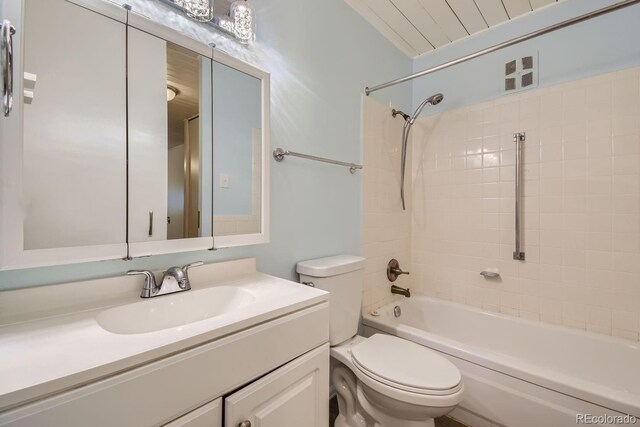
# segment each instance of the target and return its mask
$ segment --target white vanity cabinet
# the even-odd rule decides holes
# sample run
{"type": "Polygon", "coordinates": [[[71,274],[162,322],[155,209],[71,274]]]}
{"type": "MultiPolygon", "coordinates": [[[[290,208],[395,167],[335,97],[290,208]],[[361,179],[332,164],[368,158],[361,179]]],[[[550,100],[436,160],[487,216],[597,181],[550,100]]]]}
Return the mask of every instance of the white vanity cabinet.
{"type": "Polygon", "coordinates": [[[225,398],[219,398],[165,425],[167,427],[248,427],[252,426],[271,427],[325,427],[329,424],[328,413],[328,404],[329,374],[328,370],[329,348],[325,345],[303,355],[225,398]],[[223,403],[225,407],[223,418],[222,407],[223,403]]]}
{"type": "MultiPolygon", "coordinates": [[[[83,385],[70,378],[56,384],[63,389],[41,385],[41,393],[50,396],[0,412],[0,426],[23,427],[138,427],[168,425],[174,427],[206,427],[237,426],[246,419],[254,425],[286,427],[291,426],[327,426],[328,420],[329,377],[328,303],[325,301],[189,349],[189,343],[180,344],[188,348],[150,363],[142,361],[140,366],[122,372],[115,363],[110,369],[115,372],[103,379],[83,385]],[[226,419],[222,418],[222,404],[226,405],[226,419]]],[[[30,390],[22,390],[20,395],[28,396],[30,390]]],[[[0,399],[0,407],[11,403],[0,399]]]]}
{"type": "Polygon", "coordinates": [[[165,425],[164,427],[222,427],[223,423],[222,402],[223,398],[219,398],[165,425]]]}
{"type": "Polygon", "coordinates": [[[325,345],[300,357],[281,368],[242,389],[225,399],[225,427],[247,427],[251,426],[272,427],[326,427],[329,423],[328,414],[329,396],[327,392],[329,388],[329,373],[328,369],[329,353],[328,345],[325,345]]]}
{"type": "Polygon", "coordinates": [[[15,33],[3,46],[13,45],[13,56],[2,52],[3,73],[13,74],[13,88],[1,88],[13,95],[12,110],[0,116],[0,270],[73,262],[123,258],[127,256],[126,227],[126,11],[106,2],[93,10],[83,7],[84,1],[48,0],[0,0],[1,19],[15,28],[15,33]]]}

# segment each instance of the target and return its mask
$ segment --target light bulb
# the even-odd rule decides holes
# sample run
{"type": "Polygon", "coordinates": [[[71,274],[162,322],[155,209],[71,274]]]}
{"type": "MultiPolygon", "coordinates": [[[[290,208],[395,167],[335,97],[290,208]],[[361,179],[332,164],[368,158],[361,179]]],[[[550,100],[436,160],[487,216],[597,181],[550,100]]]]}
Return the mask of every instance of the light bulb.
{"type": "Polygon", "coordinates": [[[232,34],[235,34],[234,29],[234,24],[230,17],[228,16],[218,16],[214,18],[216,25],[232,34]]]}
{"type": "Polygon", "coordinates": [[[209,21],[213,19],[213,6],[214,0],[174,0],[175,4],[183,8],[189,17],[197,21],[201,22],[205,22],[209,21]]]}
{"type": "Polygon", "coordinates": [[[254,9],[250,2],[246,0],[238,0],[231,4],[230,16],[233,23],[234,33],[239,42],[243,44],[247,44],[251,41],[255,39],[255,16],[254,9]]]}

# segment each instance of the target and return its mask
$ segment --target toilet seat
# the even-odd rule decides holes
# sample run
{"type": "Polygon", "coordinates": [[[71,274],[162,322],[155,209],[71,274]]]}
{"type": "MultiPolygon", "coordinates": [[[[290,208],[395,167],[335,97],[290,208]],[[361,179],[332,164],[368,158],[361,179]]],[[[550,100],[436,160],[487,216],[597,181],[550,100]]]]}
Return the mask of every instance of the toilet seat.
{"type": "Polygon", "coordinates": [[[368,377],[374,380],[400,391],[430,396],[449,396],[458,392],[462,389],[461,376],[460,372],[450,361],[431,350],[415,343],[393,336],[380,334],[376,334],[352,347],[351,352],[351,359],[355,367],[368,377]]]}

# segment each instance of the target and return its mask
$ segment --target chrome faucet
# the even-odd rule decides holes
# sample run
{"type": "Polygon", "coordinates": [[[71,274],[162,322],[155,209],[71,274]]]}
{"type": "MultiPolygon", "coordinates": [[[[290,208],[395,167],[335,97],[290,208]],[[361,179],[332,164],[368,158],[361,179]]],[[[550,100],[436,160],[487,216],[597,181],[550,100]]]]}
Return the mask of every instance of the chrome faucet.
{"type": "Polygon", "coordinates": [[[188,276],[188,268],[204,265],[202,261],[198,261],[181,267],[172,267],[165,271],[160,285],[157,285],[153,272],[146,270],[131,270],[126,273],[129,275],[141,275],[145,276],[145,283],[141,294],[141,298],[149,298],[168,294],[178,292],[190,290],[191,287],[188,276]]]}
{"type": "Polygon", "coordinates": [[[409,288],[403,288],[396,285],[392,285],[391,288],[391,293],[393,294],[397,294],[402,295],[408,298],[411,296],[409,288]]]}

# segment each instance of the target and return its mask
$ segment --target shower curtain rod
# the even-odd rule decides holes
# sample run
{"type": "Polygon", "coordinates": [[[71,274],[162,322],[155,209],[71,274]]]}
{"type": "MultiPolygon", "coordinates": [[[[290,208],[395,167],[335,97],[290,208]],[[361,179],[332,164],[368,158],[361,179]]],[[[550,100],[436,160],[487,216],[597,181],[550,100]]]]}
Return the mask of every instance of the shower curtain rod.
{"type": "Polygon", "coordinates": [[[625,0],[614,4],[547,27],[537,30],[516,38],[503,42],[482,50],[424,70],[404,77],[375,86],[365,88],[365,94],[368,95],[373,92],[427,75],[496,51],[528,40],[587,20],[639,3],[640,0],[625,0]]]}

